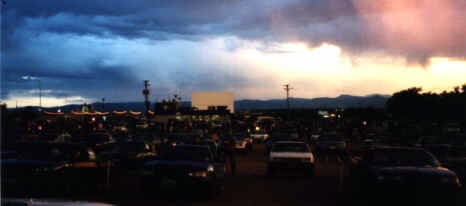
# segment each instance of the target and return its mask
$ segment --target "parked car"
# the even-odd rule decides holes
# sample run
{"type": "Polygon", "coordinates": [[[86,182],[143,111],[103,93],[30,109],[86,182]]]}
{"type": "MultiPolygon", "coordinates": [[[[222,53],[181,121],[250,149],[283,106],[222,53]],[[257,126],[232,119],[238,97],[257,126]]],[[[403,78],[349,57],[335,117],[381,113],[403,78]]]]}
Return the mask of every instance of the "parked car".
{"type": "Polygon", "coordinates": [[[281,170],[287,169],[298,170],[304,171],[306,175],[312,176],[314,175],[315,165],[315,159],[313,154],[307,144],[303,142],[291,141],[280,141],[273,143],[269,156],[267,171],[267,175],[273,175],[276,171],[281,170]]]}
{"type": "Polygon", "coordinates": [[[150,143],[142,141],[123,141],[121,142],[110,143],[102,146],[101,151],[98,152],[98,156],[103,160],[111,160],[116,166],[128,169],[136,169],[141,167],[145,161],[153,159],[156,155],[150,143]]]}
{"type": "Polygon", "coordinates": [[[214,157],[207,146],[199,145],[189,145],[185,144],[172,147],[154,160],[146,162],[141,173],[142,190],[146,192],[151,192],[159,190],[173,190],[180,189],[182,190],[201,191],[203,196],[204,195],[211,197],[215,196],[223,187],[223,181],[225,172],[224,167],[224,163],[217,160],[214,157]]]}
{"type": "Polygon", "coordinates": [[[452,205],[450,201],[455,201],[456,192],[460,189],[461,185],[457,174],[449,169],[442,166],[439,162],[432,154],[421,148],[389,147],[379,147],[365,151],[352,166],[349,173],[349,177],[344,181],[352,193],[350,197],[376,204],[391,200],[398,200],[408,204],[409,203],[419,204],[428,202],[432,200],[440,200],[443,205],[452,205]]]}
{"type": "Polygon", "coordinates": [[[102,168],[102,164],[97,161],[94,151],[90,147],[78,144],[48,143],[24,143],[16,146],[18,157],[7,159],[1,161],[2,177],[2,185],[5,185],[7,192],[11,191],[15,192],[20,191],[24,192],[33,191],[41,191],[54,190],[69,191],[74,189],[78,189],[84,191],[97,188],[97,185],[106,182],[102,168]]]}
{"type": "Polygon", "coordinates": [[[253,140],[255,142],[264,142],[269,138],[269,134],[268,134],[264,132],[254,132],[250,134],[250,136],[253,140]]]}
{"type": "Polygon", "coordinates": [[[341,138],[336,135],[321,135],[318,139],[315,144],[316,152],[317,154],[329,152],[333,152],[342,153],[346,152],[346,142],[341,138]]]}

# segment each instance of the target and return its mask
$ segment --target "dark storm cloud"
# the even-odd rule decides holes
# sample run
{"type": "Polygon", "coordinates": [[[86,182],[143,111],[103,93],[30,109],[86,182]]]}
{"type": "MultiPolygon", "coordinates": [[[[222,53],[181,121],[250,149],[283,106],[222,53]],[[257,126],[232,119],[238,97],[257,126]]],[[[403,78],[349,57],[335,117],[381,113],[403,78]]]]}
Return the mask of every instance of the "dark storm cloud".
{"type": "MultiPolygon", "coordinates": [[[[25,25],[38,31],[42,30],[50,32],[101,35],[116,35],[128,38],[148,38],[161,40],[176,38],[190,39],[207,35],[234,35],[242,38],[275,41],[303,41],[313,45],[319,45],[323,42],[334,43],[351,52],[370,50],[385,50],[391,53],[407,57],[409,61],[417,61],[424,62],[426,58],[433,55],[464,56],[466,52],[465,33],[466,27],[464,10],[466,5],[459,0],[421,0],[404,2],[383,0],[377,3],[366,0],[300,0],[278,1],[217,1],[213,0],[191,1],[155,1],[149,0],[137,1],[115,0],[109,6],[108,1],[91,0],[79,1],[13,1],[8,3],[9,9],[16,12],[16,18],[21,20],[19,25],[25,25]],[[404,28],[384,28],[383,22],[390,17],[380,15],[394,15],[405,12],[416,14],[417,10],[425,10],[421,20],[415,23],[441,30],[442,34],[439,38],[426,33],[431,30],[423,28],[412,31],[423,38],[416,44],[410,44],[411,38],[416,39],[413,34],[404,32],[404,28]],[[444,15],[428,13],[436,10],[437,4],[448,5],[444,9],[446,21],[429,21],[438,18],[434,15],[444,15]],[[439,41],[430,40],[433,38],[443,39],[439,41]],[[453,24],[445,28],[444,24],[453,24]]],[[[397,18],[385,24],[396,24],[405,27],[397,18]]],[[[413,15],[408,15],[406,21],[413,21],[413,15]]]]}

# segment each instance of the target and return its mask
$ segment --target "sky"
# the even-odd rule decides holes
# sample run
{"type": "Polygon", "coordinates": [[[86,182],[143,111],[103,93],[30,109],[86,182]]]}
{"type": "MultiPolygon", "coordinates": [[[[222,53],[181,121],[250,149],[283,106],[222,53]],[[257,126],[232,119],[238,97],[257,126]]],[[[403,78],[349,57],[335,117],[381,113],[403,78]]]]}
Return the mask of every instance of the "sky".
{"type": "Polygon", "coordinates": [[[39,91],[42,91],[42,106],[53,106],[99,101],[103,98],[108,102],[129,102],[142,101],[143,80],[151,80],[151,101],[157,101],[178,93],[185,100],[189,100],[192,91],[234,91],[235,99],[275,99],[284,97],[283,84],[289,84],[293,87],[292,96],[304,98],[323,97],[333,97],[343,94],[358,95],[389,94],[411,87],[421,87],[428,91],[440,92],[466,83],[466,0],[285,0],[233,0],[229,1],[207,0],[186,1],[126,0],[84,0],[74,1],[52,0],[6,0],[2,9],[1,46],[1,100],[11,107],[17,104],[23,106],[39,104],[39,91]]]}

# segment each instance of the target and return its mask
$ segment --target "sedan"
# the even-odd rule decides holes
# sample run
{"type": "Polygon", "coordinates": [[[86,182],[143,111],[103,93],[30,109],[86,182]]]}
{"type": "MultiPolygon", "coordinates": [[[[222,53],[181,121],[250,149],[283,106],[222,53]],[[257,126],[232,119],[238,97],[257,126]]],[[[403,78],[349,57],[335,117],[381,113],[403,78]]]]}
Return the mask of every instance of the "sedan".
{"type": "Polygon", "coordinates": [[[224,170],[224,163],[215,160],[213,155],[207,146],[199,145],[186,145],[178,145],[169,149],[162,154],[155,160],[146,162],[142,171],[141,172],[141,181],[143,189],[146,193],[155,194],[150,192],[163,190],[164,191],[183,190],[200,191],[202,196],[214,197],[223,188],[224,170]]]}
{"type": "Polygon", "coordinates": [[[351,191],[356,192],[352,197],[359,197],[358,200],[377,201],[373,203],[380,203],[380,200],[388,201],[389,200],[401,201],[405,203],[422,204],[434,200],[438,200],[449,206],[448,202],[454,201],[456,193],[461,187],[460,181],[456,173],[447,168],[442,166],[436,158],[431,153],[419,148],[391,147],[380,147],[378,148],[373,148],[363,153],[363,155],[356,160],[351,168],[349,177],[346,183],[351,186],[351,191]]]}
{"type": "Polygon", "coordinates": [[[299,170],[304,171],[307,175],[312,176],[314,175],[315,161],[314,155],[309,148],[304,142],[292,141],[278,141],[273,144],[269,156],[268,167],[267,171],[268,175],[273,175],[276,171],[281,170],[299,170]]]}

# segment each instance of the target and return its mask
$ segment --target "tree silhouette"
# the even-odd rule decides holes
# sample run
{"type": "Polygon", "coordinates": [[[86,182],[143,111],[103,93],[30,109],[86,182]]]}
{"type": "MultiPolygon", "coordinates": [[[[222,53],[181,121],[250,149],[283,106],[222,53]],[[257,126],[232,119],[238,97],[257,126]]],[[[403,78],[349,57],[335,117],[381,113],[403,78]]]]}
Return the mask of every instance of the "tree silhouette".
{"type": "Polygon", "coordinates": [[[430,92],[426,92],[422,93],[422,88],[414,87],[394,93],[392,97],[387,102],[387,110],[392,114],[395,119],[428,120],[445,120],[449,121],[453,120],[460,121],[465,121],[466,117],[466,83],[460,87],[458,86],[453,88],[453,90],[449,92],[445,91],[439,94],[430,92]]]}

